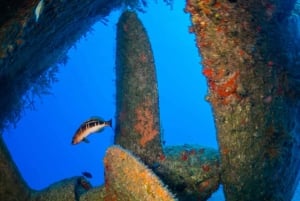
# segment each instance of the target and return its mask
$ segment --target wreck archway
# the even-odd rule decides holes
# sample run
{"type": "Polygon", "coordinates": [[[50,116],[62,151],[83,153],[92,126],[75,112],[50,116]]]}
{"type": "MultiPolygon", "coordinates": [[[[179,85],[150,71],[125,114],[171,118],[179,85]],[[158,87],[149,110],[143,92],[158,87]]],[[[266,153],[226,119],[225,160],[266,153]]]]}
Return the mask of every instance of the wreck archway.
{"type": "MultiPolygon", "coordinates": [[[[18,46],[13,46],[17,44],[18,45],[23,45],[21,44],[25,41],[19,40],[17,40],[15,44],[10,44],[8,45],[8,49],[6,50],[10,51],[10,53],[14,51],[15,49],[13,48],[18,48],[18,46]]],[[[17,71],[15,75],[19,75],[23,72],[24,72],[23,70],[25,69],[21,68],[19,69],[17,69],[21,71],[17,71]]],[[[207,71],[208,73],[206,73],[206,74],[208,78],[211,76],[209,76],[209,72],[211,72],[211,71],[207,71]]],[[[6,57],[8,56],[4,54],[6,53],[2,54],[2,57],[6,57]]],[[[260,28],[262,27],[259,27],[258,31],[259,33],[261,29],[260,28]]],[[[235,77],[239,74],[234,74],[234,79],[235,77]]],[[[33,129],[32,129],[28,131],[31,133],[33,129]]],[[[228,151],[227,152],[225,148],[225,154],[229,152],[228,151]]],[[[267,98],[267,103],[270,103],[270,100],[269,102],[267,98]]],[[[254,170],[255,170],[254,174],[255,173],[257,172],[255,168],[254,170]]],[[[267,8],[268,9],[270,9],[269,5],[267,8]]],[[[272,61],[271,65],[272,67],[273,63],[272,61]]],[[[47,128],[45,125],[43,128],[47,128]]],[[[190,2],[188,3],[192,3],[194,2],[190,2]]],[[[254,159],[254,163],[256,162],[254,159]]],[[[46,121],[43,122],[41,123],[46,123],[44,122],[46,121]]],[[[65,124],[65,121],[61,121],[64,122],[65,124]]],[[[204,45],[202,44],[201,44],[199,45],[204,45]]],[[[216,95],[221,95],[219,94],[218,94],[216,95]]],[[[260,154],[260,152],[257,153],[260,154]]],[[[239,185],[239,183],[236,184],[239,185]]],[[[26,68],[25,71],[26,73],[26,68]]],[[[275,30],[277,30],[276,28],[275,30]]],[[[239,53],[241,53],[240,51],[239,53]]],[[[36,121],[35,123],[37,123],[36,121]]],[[[44,124],[40,124],[42,125],[44,124]]],[[[43,130],[42,132],[44,132],[43,130]]],[[[272,129],[271,130],[272,132],[272,129]]],[[[78,155],[77,156],[78,158],[78,155]]],[[[297,157],[296,158],[297,160],[297,157]]],[[[48,159],[49,161],[49,158],[48,159]]]]}
{"type": "MultiPolygon", "coordinates": [[[[182,30],[177,20],[171,21],[177,16],[175,1],[174,11],[170,11],[167,7],[160,8],[162,13],[168,11],[170,15],[161,22],[162,26],[158,28],[151,24],[156,18],[155,25],[159,20],[157,6],[153,5],[155,12],[151,14],[150,8],[146,14],[140,14],[141,18],[144,22],[151,40],[155,58],[158,76],[158,81],[160,97],[160,109],[162,125],[164,129],[164,137],[167,145],[176,144],[195,143],[215,147],[217,146],[213,129],[210,129],[210,134],[201,128],[208,128],[207,119],[212,122],[212,115],[206,116],[203,115],[203,107],[199,104],[203,101],[206,106],[205,111],[210,111],[209,105],[203,100],[206,93],[206,87],[201,91],[200,87],[206,85],[204,79],[200,80],[193,80],[202,77],[198,54],[193,39],[194,35],[189,35],[189,41],[179,35],[184,33],[188,36],[187,23],[182,30]],[[167,33],[169,26],[178,29],[175,31],[167,33]],[[185,48],[193,48],[193,53],[184,51],[185,48]],[[197,105],[197,108],[188,108],[192,105],[197,105]],[[210,137],[209,143],[204,142],[210,137]],[[188,74],[188,70],[191,70],[190,75],[184,75],[188,74]],[[157,29],[161,33],[156,33],[157,29]],[[171,49],[165,49],[161,47],[169,48],[171,49]]],[[[26,128],[26,132],[22,137],[32,136],[37,137],[41,137],[41,149],[50,145],[49,150],[43,153],[37,162],[35,167],[41,165],[44,172],[35,170],[34,174],[42,178],[47,174],[51,175],[51,179],[54,181],[61,179],[62,175],[56,175],[57,179],[51,173],[54,167],[46,168],[49,161],[54,161],[51,163],[58,163],[55,167],[62,171],[60,161],[57,157],[64,154],[58,149],[52,147],[65,146],[69,146],[65,153],[71,155],[64,163],[64,167],[67,171],[63,173],[68,177],[78,174],[85,170],[90,170],[83,161],[84,158],[91,158],[91,154],[94,155],[97,166],[95,170],[90,171],[99,174],[100,155],[99,157],[99,145],[103,145],[103,135],[110,139],[112,133],[103,133],[101,137],[93,137],[91,144],[78,147],[70,147],[70,139],[76,126],[91,115],[102,115],[107,118],[114,116],[113,112],[104,113],[99,106],[98,111],[94,111],[85,113],[86,110],[79,108],[85,108],[93,103],[91,94],[101,92],[93,90],[88,92],[89,86],[84,84],[81,88],[87,87],[82,92],[78,92],[78,87],[68,88],[64,89],[67,101],[66,106],[69,107],[71,115],[67,115],[60,119],[63,114],[56,113],[52,114],[53,119],[49,120],[43,119],[48,114],[44,114],[35,120],[28,118],[32,122],[31,129],[26,128]],[[76,93],[80,93],[80,96],[83,100],[81,104],[75,104],[76,107],[70,108],[76,98],[72,96],[71,90],[76,93]],[[76,122],[69,119],[77,115],[79,113],[81,119],[76,122]],[[69,172],[67,168],[72,168],[77,165],[77,172],[69,172]],[[61,141],[60,135],[67,135],[67,141],[61,141]],[[47,140],[45,136],[53,135],[55,133],[51,140],[47,140]],[[37,130],[37,126],[43,125],[41,130],[37,130]],[[91,146],[98,147],[96,152],[91,146]],[[49,155],[52,157],[45,159],[49,155]],[[35,135],[31,134],[36,131],[35,135]]],[[[113,84],[113,80],[109,77],[106,81],[102,80],[110,76],[101,71],[98,76],[88,69],[84,71],[66,75],[73,83],[80,82],[82,78],[87,77],[91,81],[113,84]],[[94,79],[100,79],[96,81],[94,79]]],[[[105,106],[110,103],[114,105],[113,94],[108,95],[108,90],[105,86],[100,84],[97,89],[101,90],[104,94],[104,99],[100,98],[96,102],[102,106],[105,106]]],[[[19,153],[25,162],[31,161],[31,168],[33,163],[34,153],[29,151],[25,154],[23,150],[19,153]],[[27,155],[26,159],[22,157],[27,155]]],[[[84,68],[71,58],[68,65],[73,65],[61,71],[72,70],[69,68],[84,68]]],[[[13,136],[6,135],[11,142],[16,144],[10,147],[22,147],[22,140],[14,142],[13,136]]],[[[43,98],[43,105],[38,103],[37,107],[53,107],[53,105],[48,105],[46,98],[43,98]]],[[[73,53],[82,59],[84,58],[79,46],[73,53]]],[[[54,96],[48,98],[57,103],[58,96],[54,90],[54,96]]],[[[102,70],[107,67],[105,67],[100,64],[92,68],[98,68],[102,70]]],[[[88,57],[83,64],[92,65],[88,57]]],[[[39,150],[33,140],[31,144],[26,146],[35,147],[39,150]]],[[[101,36],[96,31],[88,36],[101,36]]],[[[57,111],[62,112],[65,106],[61,106],[57,111]]],[[[25,171],[32,171],[28,165],[25,171]]],[[[179,9],[182,14],[183,5],[181,5],[179,9]]],[[[92,50],[87,53],[90,54],[98,51],[92,50]]],[[[104,25],[99,24],[104,29],[108,29],[104,25]]],[[[113,69],[113,65],[107,68],[113,69]]],[[[188,19],[187,13],[184,17],[188,19]]],[[[36,108],[42,112],[43,109],[36,108]]],[[[21,133],[25,130],[21,128],[21,133]]],[[[116,38],[113,34],[112,39],[116,38]]],[[[114,51],[110,52],[113,56],[114,51]]],[[[42,183],[42,180],[36,183],[42,183]]]]}

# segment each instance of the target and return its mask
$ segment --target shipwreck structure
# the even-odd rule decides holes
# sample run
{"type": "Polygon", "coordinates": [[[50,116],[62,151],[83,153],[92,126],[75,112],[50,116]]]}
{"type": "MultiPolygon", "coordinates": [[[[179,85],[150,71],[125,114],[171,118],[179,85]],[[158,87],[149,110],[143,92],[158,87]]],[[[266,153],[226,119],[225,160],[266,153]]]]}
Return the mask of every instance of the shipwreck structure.
{"type": "Polygon", "coordinates": [[[117,28],[117,50],[116,54],[117,120],[115,142],[118,146],[110,147],[104,160],[106,176],[105,186],[87,189],[81,183],[88,183],[81,176],[62,180],[41,191],[30,189],[21,177],[0,135],[0,200],[37,200],[41,201],[45,200],[87,200],[138,200],[206,200],[223,183],[226,201],[244,200],[290,201],[292,197],[299,179],[300,158],[299,117],[299,79],[299,31],[294,26],[300,21],[298,15],[299,10],[295,0],[252,0],[248,1],[230,0],[187,0],[185,11],[191,14],[191,26],[189,30],[196,35],[196,44],[202,57],[203,73],[206,77],[209,88],[207,99],[213,107],[218,136],[219,151],[204,147],[188,145],[164,147],[161,142],[161,136],[155,63],[147,33],[134,11],[146,10],[147,0],[105,0],[99,1],[89,0],[79,3],[73,0],[13,0],[0,3],[0,9],[3,14],[0,19],[0,130],[4,130],[6,125],[17,122],[24,107],[31,102],[31,95],[42,94],[52,82],[57,69],[56,64],[66,62],[66,52],[96,21],[103,20],[114,9],[126,6],[132,8],[121,15],[117,28]]]}
{"type": "Polygon", "coordinates": [[[197,45],[203,58],[203,74],[206,76],[209,88],[209,93],[207,99],[213,107],[220,149],[222,171],[221,178],[224,188],[226,200],[290,200],[298,182],[300,161],[298,156],[299,152],[298,111],[299,94],[297,88],[299,76],[293,72],[299,69],[297,60],[298,48],[295,42],[295,32],[291,32],[290,21],[293,20],[291,14],[295,1],[263,1],[259,0],[243,1],[197,1],[189,0],[185,10],[190,13],[193,24],[191,28],[197,37],[197,45]]]}

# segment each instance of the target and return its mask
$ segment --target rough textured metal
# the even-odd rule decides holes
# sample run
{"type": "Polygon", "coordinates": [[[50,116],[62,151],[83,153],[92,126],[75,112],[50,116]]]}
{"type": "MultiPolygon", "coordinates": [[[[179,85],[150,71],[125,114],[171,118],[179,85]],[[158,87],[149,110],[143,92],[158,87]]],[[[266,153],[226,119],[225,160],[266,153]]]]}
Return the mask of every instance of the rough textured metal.
{"type": "Polygon", "coordinates": [[[146,31],[135,13],[127,11],[121,15],[118,23],[117,36],[117,57],[116,65],[117,87],[117,97],[116,95],[117,110],[116,143],[129,150],[139,157],[146,164],[154,170],[177,196],[181,200],[205,200],[219,187],[219,168],[218,164],[219,160],[217,151],[210,149],[204,154],[199,153],[199,147],[187,146],[170,147],[165,150],[162,148],[160,136],[158,95],[157,82],[154,61],[150,44],[146,31]],[[205,165],[204,169],[209,169],[209,171],[203,171],[201,165],[205,165]]]}
{"type": "Polygon", "coordinates": [[[181,201],[193,201],[206,200],[219,188],[220,180],[219,155],[217,150],[197,145],[185,145],[179,146],[170,146],[164,147],[164,155],[160,156],[159,158],[151,167],[154,171],[175,194],[177,198],[181,201]]]}
{"type": "Polygon", "coordinates": [[[94,0],[89,0],[79,3],[75,0],[68,1],[62,0],[43,0],[42,8],[39,12],[38,22],[36,19],[35,10],[40,1],[38,0],[14,0],[0,2],[0,11],[5,12],[1,15],[0,24],[0,92],[0,131],[10,123],[17,123],[25,106],[32,106],[33,99],[31,95],[38,96],[48,92],[47,91],[55,79],[55,75],[58,69],[54,66],[58,63],[66,63],[67,59],[66,54],[69,48],[79,39],[88,32],[96,21],[103,20],[109,13],[113,9],[122,5],[123,1],[119,0],[110,1],[104,0],[100,1],[94,0]],[[29,92],[28,96],[23,95],[29,92]]]}
{"type": "Polygon", "coordinates": [[[117,121],[115,137],[115,142],[125,148],[131,151],[140,158],[147,164],[152,164],[162,152],[162,148],[160,134],[160,126],[159,113],[158,94],[156,72],[150,43],[146,32],[142,24],[138,18],[135,12],[125,11],[120,18],[117,27],[117,45],[116,68],[116,79],[117,93],[116,97],[117,109],[117,121]]]}
{"type": "Polygon", "coordinates": [[[15,200],[25,200],[29,199],[31,191],[29,189],[27,185],[23,179],[22,178],[16,166],[13,162],[11,157],[7,149],[1,136],[0,137],[0,200],[12,201],[15,200]]]}
{"type": "Polygon", "coordinates": [[[124,149],[119,146],[112,146],[107,150],[105,158],[105,165],[106,193],[105,200],[109,201],[113,200],[120,201],[151,201],[155,200],[166,201],[173,201],[177,200],[174,197],[167,189],[157,176],[140,161],[135,157],[128,151],[124,149]]]}
{"type": "Polygon", "coordinates": [[[186,10],[190,13],[193,26],[189,29],[197,35],[197,45],[203,58],[203,73],[206,77],[209,87],[209,92],[207,99],[213,107],[220,148],[222,173],[221,177],[223,182],[226,200],[231,201],[241,200],[245,201],[256,200],[289,201],[292,196],[298,181],[300,164],[299,155],[299,132],[296,131],[295,110],[299,101],[299,86],[291,74],[291,69],[297,68],[296,60],[290,53],[297,49],[293,43],[293,38],[289,31],[288,23],[291,10],[295,1],[263,1],[259,0],[241,1],[232,1],[222,0],[218,1],[188,0],[186,10]]]}
{"type": "MultiPolygon", "coordinates": [[[[189,31],[196,33],[198,46],[203,57],[203,73],[207,78],[209,89],[208,99],[214,108],[215,120],[217,127],[221,158],[222,178],[226,199],[230,201],[243,200],[258,200],[287,201],[291,198],[298,180],[300,164],[299,154],[300,140],[299,136],[300,112],[298,106],[300,94],[299,52],[298,47],[299,36],[295,36],[296,29],[291,28],[297,17],[289,15],[296,0],[252,0],[248,1],[208,0],[188,0],[186,10],[192,14],[192,26],[189,31]]],[[[20,97],[32,86],[44,87],[51,84],[51,80],[40,79],[50,66],[60,60],[64,63],[66,50],[88,30],[93,23],[109,13],[111,9],[120,5],[123,1],[100,1],[88,0],[79,5],[77,1],[61,1],[45,0],[37,21],[34,12],[40,0],[0,2],[2,14],[0,21],[0,83],[1,87],[0,94],[0,126],[1,130],[7,120],[16,120],[24,103],[20,97]]],[[[139,156],[147,164],[174,187],[178,187],[176,181],[190,171],[194,171],[192,164],[201,164],[200,175],[196,170],[191,175],[199,175],[200,180],[194,184],[202,190],[210,190],[207,181],[200,179],[208,175],[215,180],[219,172],[208,174],[207,170],[218,166],[203,166],[204,159],[195,162],[193,152],[185,152],[184,147],[170,154],[164,153],[160,139],[159,115],[156,77],[150,45],[143,27],[133,13],[126,12],[118,25],[117,82],[117,115],[118,121],[116,141],[139,156]],[[165,174],[173,168],[177,167],[173,176],[165,174]]],[[[68,199],[77,199],[73,187],[77,185],[77,179],[64,180],[40,192],[33,192],[25,184],[12,161],[1,138],[0,145],[0,168],[2,176],[0,178],[0,200],[28,200],[32,199],[47,200],[58,200],[67,195],[68,199]]],[[[97,189],[87,193],[83,198],[94,197],[97,189]]],[[[100,194],[104,189],[99,189],[99,199],[103,198],[100,194]]],[[[43,78],[52,78],[49,75],[43,78]]]]}

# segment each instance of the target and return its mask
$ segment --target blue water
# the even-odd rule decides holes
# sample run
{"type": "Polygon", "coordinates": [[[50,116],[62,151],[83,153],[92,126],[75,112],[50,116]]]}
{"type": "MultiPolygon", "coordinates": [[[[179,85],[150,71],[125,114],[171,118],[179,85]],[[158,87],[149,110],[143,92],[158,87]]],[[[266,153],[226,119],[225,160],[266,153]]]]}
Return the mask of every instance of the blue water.
{"type": "MultiPolygon", "coordinates": [[[[107,26],[99,22],[93,27],[94,31],[88,34],[86,38],[81,39],[68,53],[69,59],[66,66],[60,66],[60,71],[58,75],[59,82],[54,84],[51,90],[53,94],[36,100],[34,111],[27,110],[15,129],[11,128],[4,133],[4,138],[11,153],[23,177],[32,188],[38,190],[64,178],[81,175],[83,171],[91,172],[93,177],[90,181],[95,187],[104,183],[104,177],[103,158],[108,147],[113,144],[114,130],[107,127],[101,134],[89,136],[90,144],[81,143],[75,146],[70,143],[75,131],[81,123],[92,116],[100,116],[106,119],[115,118],[115,73],[116,25],[120,12],[114,12],[106,19],[110,19],[107,26]]],[[[158,77],[161,123],[163,128],[166,145],[185,144],[199,144],[217,149],[216,135],[213,120],[211,107],[205,100],[207,89],[206,83],[201,71],[200,63],[201,59],[195,46],[194,35],[188,33],[189,15],[183,12],[184,1],[176,1],[172,10],[159,1],[157,4],[151,3],[145,14],[140,13],[139,16],[148,31],[154,54],[158,77]]],[[[221,190],[214,194],[210,201],[221,201],[225,199],[221,190]]],[[[298,193],[294,200],[300,200],[298,193]]]]}

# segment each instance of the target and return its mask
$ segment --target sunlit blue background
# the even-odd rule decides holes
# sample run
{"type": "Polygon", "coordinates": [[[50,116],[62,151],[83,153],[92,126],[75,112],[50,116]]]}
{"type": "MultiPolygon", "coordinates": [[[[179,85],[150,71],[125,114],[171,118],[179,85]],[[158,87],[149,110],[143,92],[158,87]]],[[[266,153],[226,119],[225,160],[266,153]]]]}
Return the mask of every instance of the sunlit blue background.
{"type": "MultiPolygon", "coordinates": [[[[41,100],[37,99],[35,111],[27,111],[15,129],[10,129],[4,134],[4,138],[11,153],[24,178],[31,187],[38,190],[64,178],[81,175],[82,171],[92,172],[93,177],[90,181],[96,186],[103,184],[104,175],[103,160],[106,148],[113,144],[114,131],[108,128],[100,134],[89,136],[90,144],[81,143],[75,146],[71,146],[71,140],[75,131],[81,123],[92,116],[100,116],[106,119],[115,118],[115,77],[116,25],[120,12],[110,14],[108,25],[100,23],[95,24],[93,32],[89,33],[87,37],[80,40],[69,52],[69,59],[66,66],[61,66],[58,76],[59,82],[53,85],[52,91],[53,95],[45,96],[41,100]]],[[[218,149],[211,108],[205,100],[207,89],[205,80],[201,73],[200,58],[195,43],[195,35],[187,33],[190,24],[189,15],[183,12],[184,1],[175,1],[174,5],[172,10],[161,2],[150,4],[145,14],[138,13],[148,32],[154,54],[158,78],[161,122],[164,132],[164,138],[166,145],[183,144],[200,144],[218,149]]],[[[209,200],[214,201],[220,201],[225,200],[220,190],[209,200]]]]}

